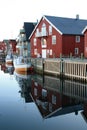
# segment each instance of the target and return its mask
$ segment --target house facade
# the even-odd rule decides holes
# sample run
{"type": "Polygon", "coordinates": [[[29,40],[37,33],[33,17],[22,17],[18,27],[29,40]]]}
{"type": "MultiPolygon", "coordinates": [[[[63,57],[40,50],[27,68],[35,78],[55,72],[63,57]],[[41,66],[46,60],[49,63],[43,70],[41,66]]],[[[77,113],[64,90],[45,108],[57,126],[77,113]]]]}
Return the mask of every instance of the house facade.
{"type": "Polygon", "coordinates": [[[12,54],[16,54],[16,47],[17,43],[15,39],[9,39],[9,48],[12,53],[12,54]]]}
{"type": "Polygon", "coordinates": [[[4,53],[7,54],[9,53],[16,54],[16,47],[17,43],[15,39],[7,39],[9,40],[5,39],[4,39],[2,43],[3,43],[2,48],[4,48],[4,53]]]}
{"type": "Polygon", "coordinates": [[[3,42],[5,41],[1,41],[0,44],[0,53],[4,53],[5,55],[7,48],[7,47],[5,43],[3,42]]]}
{"type": "Polygon", "coordinates": [[[85,20],[79,19],[78,15],[76,18],[66,18],[51,16],[43,16],[36,26],[29,38],[30,39],[31,47],[31,57],[36,58],[34,57],[39,57],[39,55],[42,55],[42,58],[53,58],[53,57],[57,58],[61,56],[68,57],[70,56],[79,57],[82,55],[84,55],[85,52],[84,51],[85,46],[84,43],[84,34],[82,32],[85,27],[87,24],[87,20],[85,20]]]}
{"type": "Polygon", "coordinates": [[[21,56],[28,57],[26,56],[30,56],[30,43],[29,39],[28,39],[36,24],[37,23],[29,22],[24,22],[23,28],[20,29],[19,34],[16,41],[17,41],[17,47],[16,45],[17,54],[21,56]]]}
{"type": "Polygon", "coordinates": [[[87,25],[83,30],[82,32],[84,35],[84,57],[87,58],[87,25]]]}

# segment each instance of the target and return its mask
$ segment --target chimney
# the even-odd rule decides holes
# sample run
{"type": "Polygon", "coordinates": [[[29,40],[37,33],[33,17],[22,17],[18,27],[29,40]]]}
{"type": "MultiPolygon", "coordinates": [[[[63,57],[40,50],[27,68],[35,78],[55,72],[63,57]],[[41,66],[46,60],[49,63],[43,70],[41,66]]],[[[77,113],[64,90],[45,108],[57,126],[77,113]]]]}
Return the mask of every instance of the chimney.
{"type": "Polygon", "coordinates": [[[79,18],[79,14],[76,15],[76,20],[80,19],[79,18]]]}
{"type": "Polygon", "coordinates": [[[37,25],[38,23],[38,18],[37,20],[37,25]]]}

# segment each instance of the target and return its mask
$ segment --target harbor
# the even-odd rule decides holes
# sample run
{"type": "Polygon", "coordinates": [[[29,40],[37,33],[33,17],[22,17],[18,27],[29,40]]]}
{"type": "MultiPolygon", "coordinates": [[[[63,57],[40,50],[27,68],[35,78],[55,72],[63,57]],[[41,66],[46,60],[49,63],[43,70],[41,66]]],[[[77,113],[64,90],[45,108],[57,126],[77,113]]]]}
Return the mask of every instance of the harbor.
{"type": "Polygon", "coordinates": [[[10,130],[19,130],[17,129],[25,130],[23,129],[30,130],[28,129],[34,130],[39,129],[46,130],[50,129],[51,130],[55,129],[56,130],[60,129],[62,130],[65,128],[70,128],[74,130],[78,129],[80,130],[84,129],[85,130],[87,129],[86,121],[87,123],[87,84],[85,83],[81,83],[76,81],[65,79],[60,78],[53,76],[37,74],[33,73],[34,74],[23,73],[25,72],[17,73],[14,69],[10,69],[13,67],[5,66],[4,62],[0,67],[0,84],[1,82],[0,89],[0,129],[3,130],[9,129],[10,130]],[[75,122],[75,125],[71,125],[74,124],[75,122]]]}

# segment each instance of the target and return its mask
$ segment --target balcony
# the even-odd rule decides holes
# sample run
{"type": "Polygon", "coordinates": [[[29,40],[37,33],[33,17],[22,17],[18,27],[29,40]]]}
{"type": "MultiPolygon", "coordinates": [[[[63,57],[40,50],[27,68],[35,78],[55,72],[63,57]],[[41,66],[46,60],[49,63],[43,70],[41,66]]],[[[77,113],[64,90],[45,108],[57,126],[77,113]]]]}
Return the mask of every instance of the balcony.
{"type": "Polygon", "coordinates": [[[20,29],[20,34],[25,34],[25,30],[24,29],[20,29]]]}
{"type": "Polygon", "coordinates": [[[46,31],[42,32],[36,32],[36,37],[44,37],[48,36],[48,32],[46,31]]]}
{"type": "Polygon", "coordinates": [[[19,38],[19,42],[26,42],[26,36],[20,36],[19,38]]]}

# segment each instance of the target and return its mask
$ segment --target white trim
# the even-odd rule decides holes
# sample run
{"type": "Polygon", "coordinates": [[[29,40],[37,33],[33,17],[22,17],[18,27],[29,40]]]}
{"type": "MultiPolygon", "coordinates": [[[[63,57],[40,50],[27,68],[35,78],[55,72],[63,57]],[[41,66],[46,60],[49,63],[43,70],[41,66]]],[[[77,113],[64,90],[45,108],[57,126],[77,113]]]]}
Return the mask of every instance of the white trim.
{"type": "Polygon", "coordinates": [[[86,25],[82,32],[83,35],[85,31],[86,31],[87,27],[86,25]]]}
{"type": "Polygon", "coordinates": [[[62,35],[63,33],[52,24],[45,16],[42,16],[42,17],[35,27],[30,36],[29,39],[31,38],[37,27],[43,18],[54,28],[62,35]]]}
{"type": "Polygon", "coordinates": [[[48,23],[54,28],[62,35],[63,33],[52,24],[45,16],[43,16],[48,23]]]}
{"type": "Polygon", "coordinates": [[[37,24],[31,34],[29,38],[27,39],[30,39],[35,31],[36,29],[43,17],[42,17],[37,24]]]}

